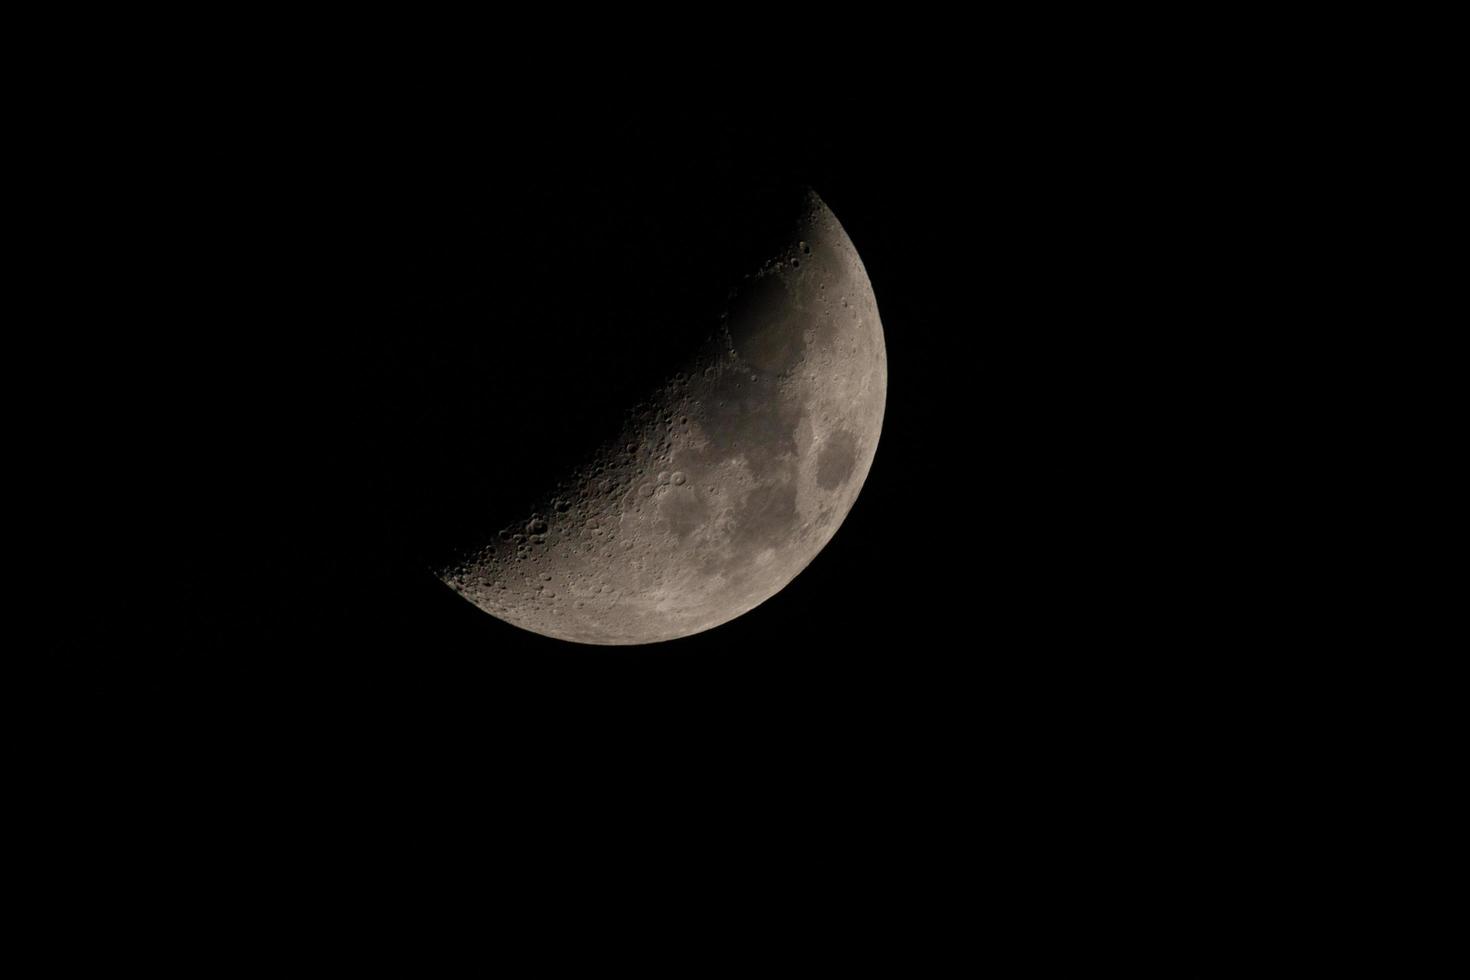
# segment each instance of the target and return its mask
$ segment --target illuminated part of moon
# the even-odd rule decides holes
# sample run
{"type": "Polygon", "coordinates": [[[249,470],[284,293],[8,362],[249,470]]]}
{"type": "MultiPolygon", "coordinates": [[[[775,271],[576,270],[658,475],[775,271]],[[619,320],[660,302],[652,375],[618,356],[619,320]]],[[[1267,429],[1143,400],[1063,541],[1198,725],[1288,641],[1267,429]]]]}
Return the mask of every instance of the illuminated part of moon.
{"type": "Polygon", "coordinates": [[[871,284],[850,239],[822,200],[808,193],[792,241],[739,284],[710,340],[691,364],[631,413],[622,437],[603,447],[533,511],[499,532],[496,540],[437,573],[443,581],[481,609],[523,629],[569,641],[613,645],[653,643],[702,632],[742,615],[784,588],[830,540],[851,509],[871,467],[883,420],[887,374],[883,333],[871,284]]]}

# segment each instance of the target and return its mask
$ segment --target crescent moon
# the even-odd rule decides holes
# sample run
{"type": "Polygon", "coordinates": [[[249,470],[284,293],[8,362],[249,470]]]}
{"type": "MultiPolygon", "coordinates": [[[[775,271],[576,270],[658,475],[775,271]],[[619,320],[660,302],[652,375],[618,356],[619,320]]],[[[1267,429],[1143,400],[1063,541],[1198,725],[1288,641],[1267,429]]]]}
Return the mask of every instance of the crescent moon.
{"type": "Polygon", "coordinates": [[[522,629],[572,642],[608,645],[648,644],[701,633],[742,615],[779,592],[811,562],[837,531],[851,509],[873,463],[884,416],[888,372],[883,332],[870,279],[847,233],[821,198],[808,192],[789,242],[742,279],[695,358],[630,413],[620,437],[605,445],[527,512],[435,572],[444,583],[482,610],[522,629]]]}

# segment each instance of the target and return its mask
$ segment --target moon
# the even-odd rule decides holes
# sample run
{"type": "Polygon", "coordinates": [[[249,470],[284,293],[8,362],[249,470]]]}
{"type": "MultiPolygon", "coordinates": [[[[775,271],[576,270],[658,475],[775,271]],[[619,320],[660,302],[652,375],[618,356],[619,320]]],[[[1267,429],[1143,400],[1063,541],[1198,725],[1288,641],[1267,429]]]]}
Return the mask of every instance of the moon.
{"type": "Polygon", "coordinates": [[[666,641],[710,630],[755,608],[790,583],[833,537],[853,506],[872,465],[883,422],[888,377],[884,337],[872,285],[851,240],[825,202],[808,191],[789,242],[741,278],[695,356],[629,412],[620,436],[604,445],[513,522],[497,527],[434,574],[482,611],[537,634],[584,644],[629,645],[666,641]]]}

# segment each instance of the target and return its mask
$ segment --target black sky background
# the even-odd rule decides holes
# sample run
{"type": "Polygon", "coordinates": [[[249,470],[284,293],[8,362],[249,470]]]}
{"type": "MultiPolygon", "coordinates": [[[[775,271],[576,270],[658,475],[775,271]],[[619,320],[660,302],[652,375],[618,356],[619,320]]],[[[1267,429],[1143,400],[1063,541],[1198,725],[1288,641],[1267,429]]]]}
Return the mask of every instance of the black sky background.
{"type": "MultiPolygon", "coordinates": [[[[1322,25],[1293,38],[1245,15],[1187,26],[1111,12],[960,15],[897,38],[888,11],[851,11],[877,38],[802,29],[776,10],[748,12],[749,25],[795,42],[795,57],[646,37],[734,83],[718,98],[686,72],[598,36],[606,66],[564,48],[563,32],[465,31],[472,54],[449,54],[445,36],[362,45],[341,21],[316,38],[283,21],[258,44],[237,24],[215,35],[117,13],[149,42],[81,16],[17,83],[10,155],[37,171],[10,182],[11,199],[42,214],[11,274],[43,299],[9,324],[22,456],[11,479],[41,496],[11,513],[44,540],[38,599],[9,638],[16,702],[36,691],[21,675],[41,651],[43,717],[19,721],[18,756],[47,785],[15,795],[56,837],[17,836],[64,902],[150,916],[134,943],[193,931],[144,897],[155,887],[205,921],[241,923],[252,935],[215,944],[230,957],[287,917],[326,934],[333,913],[355,921],[341,948],[377,953],[348,894],[407,933],[405,903],[463,936],[541,926],[543,950],[616,948],[569,924],[583,910],[646,950],[710,929],[700,964],[773,936],[911,972],[927,957],[1004,968],[994,946],[1018,942],[1023,974],[1068,953],[1097,964],[1190,946],[1169,977],[1299,928],[1309,881],[1352,881],[1358,842],[1331,836],[1360,801],[1359,759],[1396,757],[1377,742],[1383,705],[1332,686],[1394,648],[1347,654],[1319,628],[1359,622],[1350,598],[1312,606],[1324,491],[1294,485],[1341,406],[1309,387],[1333,369],[1340,325],[1316,306],[1319,281],[1353,301],[1357,284],[1307,275],[1318,235],[1356,224],[1355,191],[1327,181],[1366,137],[1336,75],[1284,50],[1298,93],[1262,73],[1257,42],[1322,50],[1322,25]],[[558,468],[680,349],[689,310],[778,224],[786,199],[806,185],[830,204],[867,266],[882,317],[890,369],[884,430],[866,486],[834,539],[782,593],[717,630],[650,648],[581,648],[520,631],[472,608],[422,571],[423,559],[455,531],[457,493],[511,500],[558,468]],[[1298,151],[1334,100],[1353,136],[1324,158],[1298,151]],[[1356,744],[1322,705],[1367,722],[1356,744]],[[460,78],[408,67],[410,47],[460,78]],[[222,891],[248,907],[232,921],[211,898],[222,891]],[[642,92],[622,84],[645,67],[655,82],[642,92]],[[1351,792],[1320,791],[1334,766],[1351,792]]],[[[124,948],[63,914],[61,948],[124,948]]]]}
{"type": "Polygon", "coordinates": [[[1168,157],[1138,151],[1129,130],[1075,100],[1044,116],[1001,102],[865,103],[801,118],[732,106],[668,111],[630,104],[486,105],[475,113],[408,94],[366,101],[269,99],[254,91],[183,94],[149,113],[102,105],[81,129],[87,150],[67,158],[75,250],[110,258],[85,290],[62,300],[88,337],[61,362],[74,397],[56,409],[56,463],[68,473],[52,503],[68,519],[57,574],[72,584],[49,610],[64,690],[126,729],[177,717],[229,719],[240,745],[337,744],[342,764],[444,772],[466,764],[606,779],[634,764],[685,775],[724,767],[800,795],[840,786],[884,808],[909,795],[937,811],[989,785],[1042,824],[1131,799],[1154,800],[1181,827],[1212,802],[1190,773],[1212,766],[1233,736],[1221,719],[1250,674],[1215,581],[1199,577],[1195,558],[1221,531],[1190,501],[1221,478],[1191,450],[1219,421],[1187,391],[1203,377],[1219,311],[1205,306],[1180,333],[1192,271],[1173,253],[1170,211],[1140,205],[1139,182],[1165,179],[1168,157]],[[469,480],[506,495],[559,464],[585,425],[656,373],[677,348],[683,306],[758,241],[791,192],[812,186],[840,218],[869,270],[885,328],[891,376],[883,435],[863,494],[834,540],[789,587],[749,614],[705,634],[642,649],[583,648],[526,633],[473,609],[419,569],[439,501],[469,480]],[[470,438],[504,446],[503,455],[465,457],[470,438]]]}
{"type": "Polygon", "coordinates": [[[114,285],[145,317],[104,337],[92,404],[112,409],[87,420],[102,469],[122,475],[117,512],[131,514],[114,549],[144,564],[102,598],[111,620],[79,643],[77,684],[153,692],[165,697],[329,697],[332,689],[428,693],[458,675],[489,697],[516,688],[571,690],[685,678],[723,703],[742,702],[746,683],[770,696],[804,698],[849,672],[858,638],[876,633],[856,620],[906,609],[949,590],[955,576],[925,559],[937,534],[964,536],[973,529],[947,524],[939,497],[906,513],[917,486],[961,488],[973,480],[974,444],[929,452],[937,407],[925,375],[937,337],[947,318],[914,284],[942,276],[944,247],[931,238],[937,212],[903,205],[885,156],[852,156],[842,124],[808,130],[699,115],[491,113],[477,125],[434,118],[412,104],[362,119],[282,113],[251,125],[220,118],[196,129],[169,118],[114,134],[136,152],[100,222],[130,260],[114,285]],[[782,207],[802,185],[816,187],[859,243],[886,318],[916,325],[887,341],[896,366],[881,454],[853,521],[873,511],[871,530],[831,545],[795,590],[774,600],[750,622],[646,651],[581,650],[524,633],[475,612],[415,568],[439,499],[468,484],[510,500],[538,483],[681,355],[680,334],[711,287],[781,230],[782,207]],[[128,637],[127,652],[98,649],[128,637]]]}

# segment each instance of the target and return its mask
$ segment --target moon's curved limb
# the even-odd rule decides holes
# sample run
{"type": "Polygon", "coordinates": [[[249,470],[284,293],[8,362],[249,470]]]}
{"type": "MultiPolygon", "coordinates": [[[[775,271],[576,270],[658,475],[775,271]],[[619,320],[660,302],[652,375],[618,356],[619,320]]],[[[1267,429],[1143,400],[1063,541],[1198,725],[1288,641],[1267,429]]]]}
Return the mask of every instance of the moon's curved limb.
{"type": "Polygon", "coordinates": [[[540,634],[583,643],[618,645],[658,642],[708,630],[748,611],[786,586],[830,540],[856,500],[873,460],[883,420],[887,375],[883,330],[867,273],[845,231],[822,200],[809,192],[790,244],[741,282],[710,340],[692,363],[632,412],[622,435],[561,483],[535,510],[499,532],[497,539],[436,573],[444,582],[487,613],[540,634]]]}

